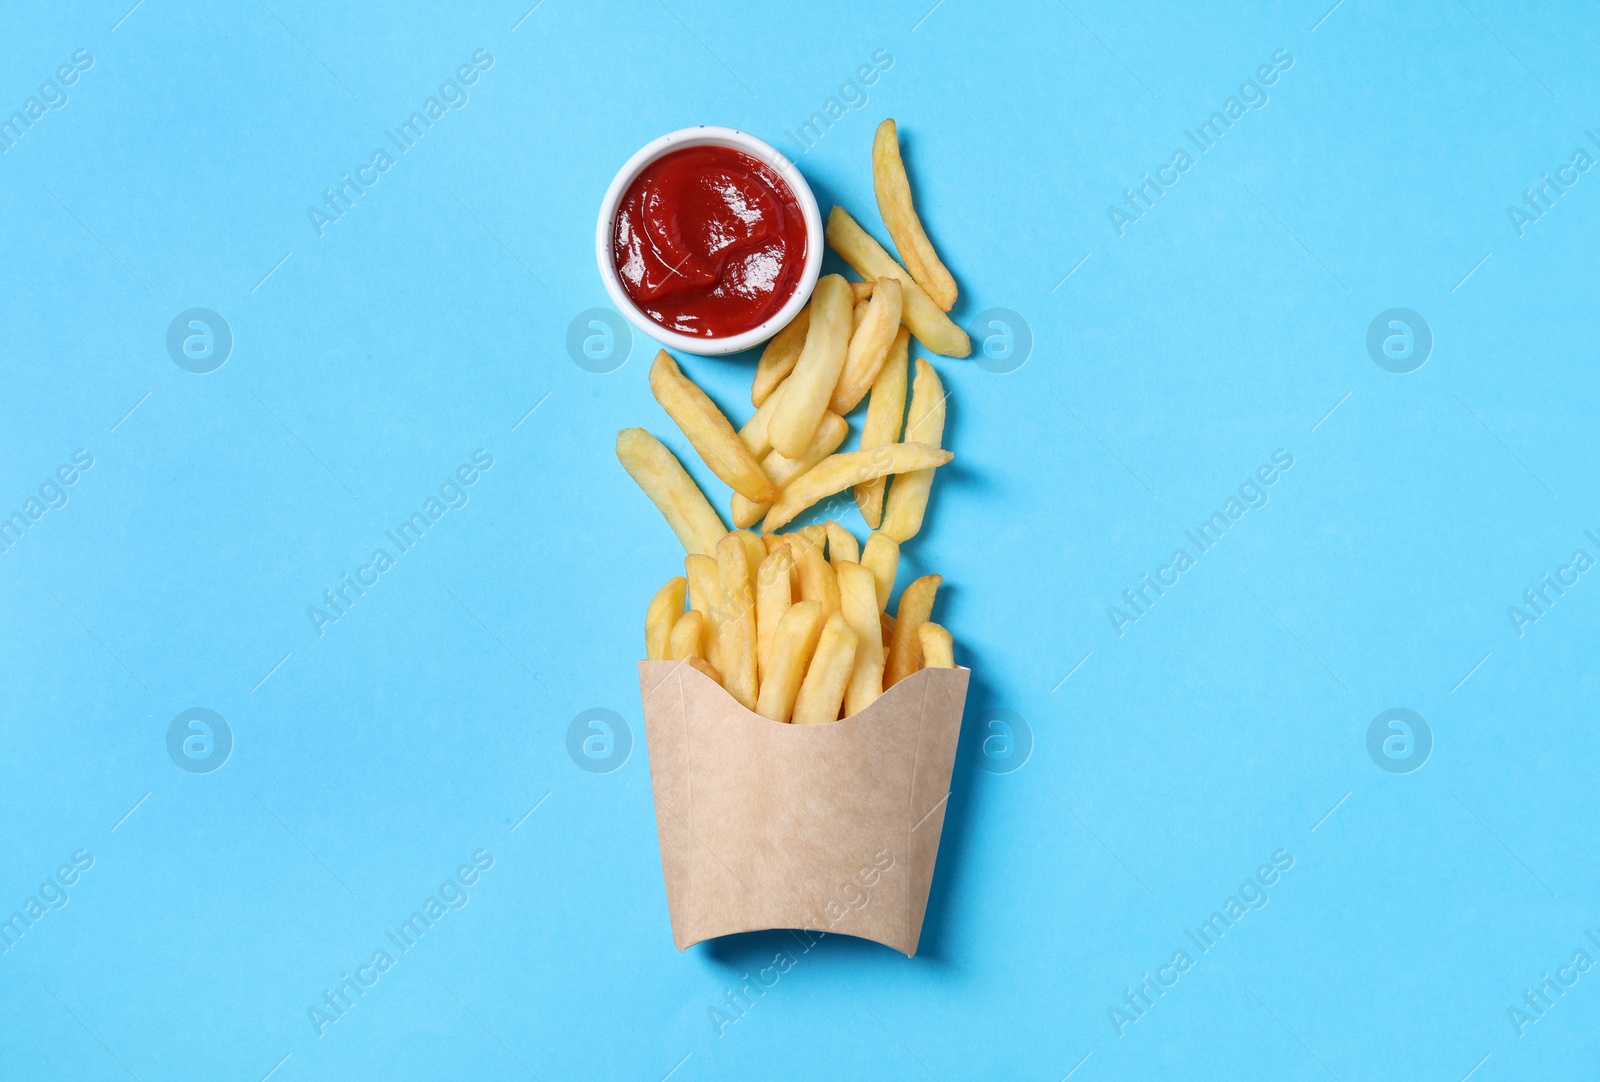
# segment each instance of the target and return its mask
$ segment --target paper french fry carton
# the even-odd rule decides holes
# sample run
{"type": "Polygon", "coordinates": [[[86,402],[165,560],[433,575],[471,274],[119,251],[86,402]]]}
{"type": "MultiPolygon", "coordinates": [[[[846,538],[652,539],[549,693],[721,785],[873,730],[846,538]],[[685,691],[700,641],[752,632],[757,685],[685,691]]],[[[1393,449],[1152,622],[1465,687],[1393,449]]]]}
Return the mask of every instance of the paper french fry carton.
{"type": "Polygon", "coordinates": [[[970,673],[966,668],[924,668],[897,683],[863,711],[827,725],[796,725],[774,722],[743,707],[720,684],[685,663],[670,661],[639,662],[646,740],[673,941],[680,950],[710,938],[763,929],[801,929],[849,935],[882,943],[911,957],[916,952],[934,872],[970,673]]]}

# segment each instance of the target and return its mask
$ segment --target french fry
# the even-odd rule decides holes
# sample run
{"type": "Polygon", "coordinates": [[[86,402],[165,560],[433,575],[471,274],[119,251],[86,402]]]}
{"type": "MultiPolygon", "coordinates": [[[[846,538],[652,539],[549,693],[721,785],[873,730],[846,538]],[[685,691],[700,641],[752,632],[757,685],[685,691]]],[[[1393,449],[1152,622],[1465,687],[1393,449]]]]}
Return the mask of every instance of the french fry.
{"type": "Polygon", "coordinates": [[[954,457],[950,452],[918,443],[896,443],[875,448],[831,455],[789,484],[768,512],[763,524],[764,532],[770,532],[780,528],[813,504],[848,487],[879,477],[935,467],[948,463],[954,457]]]}
{"type": "Polygon", "coordinates": [[[739,437],[758,460],[763,458],[772,450],[768,432],[770,419],[781,399],[782,382],[769,395],[744,426],[739,429],[739,437]]]}
{"type": "Polygon", "coordinates": [[[925,668],[955,668],[953,656],[953,641],[950,632],[941,625],[929,621],[922,624],[918,630],[918,638],[925,668]]]}
{"type": "Polygon", "coordinates": [[[918,628],[930,618],[937,590],[942,581],[940,575],[927,575],[914,580],[903,592],[898,606],[893,629],[889,642],[884,679],[885,691],[923,666],[918,628]]]}
{"type": "Polygon", "coordinates": [[[842,416],[850,413],[868,393],[888,358],[901,324],[903,289],[896,279],[882,278],[870,300],[864,302],[864,317],[857,321],[848,346],[845,364],[828,408],[842,416]]]}
{"type": "Polygon", "coordinates": [[[680,616],[673,626],[669,638],[667,659],[680,661],[693,657],[704,657],[705,621],[704,614],[697,610],[691,610],[680,616]]]}
{"type": "Polygon", "coordinates": [[[716,512],[679,462],[659,440],[641,428],[630,428],[619,431],[615,450],[619,460],[630,475],[661,512],[688,553],[710,555],[726,529],[716,512]]]}
{"type": "MultiPolygon", "coordinates": [[[[908,380],[908,357],[909,329],[900,327],[873,384],[859,445],[863,450],[900,441],[905,410],[908,380]]],[[[881,523],[887,478],[878,478],[855,486],[855,498],[863,518],[871,529],[877,530],[881,523]]]]}
{"type": "Polygon", "coordinates": [[[756,602],[758,679],[763,682],[768,678],[772,641],[779,623],[792,604],[791,573],[793,562],[793,548],[783,542],[760,565],[755,579],[756,602]]]}
{"type": "Polygon", "coordinates": [[[690,666],[703,673],[719,684],[723,683],[722,677],[718,670],[703,658],[697,657],[690,657],[685,660],[690,666]]]}
{"type": "Polygon", "coordinates": [[[881,532],[875,532],[870,535],[862,553],[860,563],[872,573],[875,581],[877,600],[880,611],[885,610],[896,579],[900,548],[898,542],[881,532]]]}
{"type": "Polygon", "coordinates": [[[795,555],[803,541],[802,536],[795,532],[758,535],[766,542],[769,555],[786,546],[790,548],[789,560],[791,600],[798,599],[798,573],[794,566],[795,555]]]}
{"type": "Polygon", "coordinates": [[[819,544],[801,545],[795,556],[800,582],[799,597],[804,601],[815,601],[824,605],[825,614],[830,615],[840,610],[840,594],[836,576],[833,569],[823,556],[823,546],[819,544]]]}
{"type": "Polygon", "coordinates": [[[684,613],[687,580],[680,576],[669,580],[653,597],[647,609],[645,625],[646,657],[650,660],[668,659],[668,646],[673,626],[684,613]]]}
{"type": "Polygon", "coordinates": [[[936,253],[917,215],[898,142],[896,122],[887,118],[877,128],[872,150],[873,174],[876,200],[885,225],[908,271],[938,307],[946,313],[952,308],[958,295],[955,281],[936,253]]]}
{"type": "Polygon", "coordinates": [[[836,521],[830,520],[825,525],[829,562],[836,566],[842,561],[859,563],[860,559],[860,545],[854,535],[836,521]]]}
{"type": "MultiPolygon", "coordinates": [[[[825,414],[804,454],[797,459],[788,458],[776,450],[771,450],[761,464],[776,488],[782,489],[832,454],[844,441],[849,431],[848,423],[841,417],[830,412],[825,414]]],[[[730,509],[736,527],[744,529],[760,521],[772,504],[752,502],[736,492],[732,497],[730,509]]]]}
{"type": "Polygon", "coordinates": [[[839,206],[831,209],[826,229],[826,238],[830,246],[863,278],[890,277],[900,281],[904,290],[902,318],[914,336],[935,353],[960,358],[970,355],[971,345],[968,335],[948,317],[906,270],[893,260],[877,241],[868,234],[839,206]]]}
{"type": "Polygon", "coordinates": [[[761,682],[756,713],[777,722],[789,722],[801,683],[813,656],[825,619],[821,603],[802,601],[791,606],[780,620],[772,640],[768,675],[761,682]]]}
{"type": "Polygon", "coordinates": [[[686,575],[689,585],[689,603],[691,610],[701,612],[703,620],[703,637],[700,654],[720,670],[721,654],[718,627],[721,613],[719,571],[717,559],[714,555],[691,554],[685,558],[686,575]]]}
{"type": "Polygon", "coordinates": [[[809,327],[810,307],[808,302],[791,321],[768,342],[759,360],[752,385],[751,399],[752,405],[759,408],[791,372],[802,351],[809,327]]]}
{"type": "Polygon", "coordinates": [[[857,304],[871,297],[876,285],[876,279],[868,279],[860,281],[853,281],[849,282],[852,292],[853,302],[857,304]]]}
{"type": "Polygon", "coordinates": [[[757,701],[757,636],[755,603],[745,546],[739,535],[730,533],[719,542],[717,554],[721,616],[718,629],[724,686],[734,698],[748,709],[754,709],[757,701]]]}
{"type": "Polygon", "coordinates": [[[711,470],[734,490],[757,502],[776,499],[777,491],[761,468],[760,463],[720,410],[701,388],[686,376],[668,353],[664,350],[658,352],[649,372],[650,386],[657,400],[682,431],[711,470]]]}
{"type": "MultiPolygon", "coordinates": [[[[945,402],[947,397],[936,371],[924,360],[919,358],[905,430],[905,440],[937,447],[941,445],[945,420],[945,402]]],[[[925,514],[934,474],[932,469],[907,473],[896,478],[889,492],[881,530],[902,544],[919,532],[925,514]]]]}
{"type": "Polygon", "coordinates": [[[882,694],[885,656],[873,573],[856,562],[842,561],[835,564],[841,602],[841,614],[857,637],[853,667],[847,686],[844,704],[846,717],[866,708],[882,694]]]}
{"type": "Polygon", "coordinates": [[[735,534],[743,544],[748,567],[747,571],[750,581],[754,584],[759,566],[768,554],[766,546],[760,534],[741,530],[735,534]]]}
{"type": "Polygon", "coordinates": [[[858,332],[865,318],[870,306],[869,299],[860,299],[855,301],[852,308],[851,325],[851,334],[852,340],[858,332]]]}
{"type": "Polygon", "coordinates": [[[794,704],[792,719],[793,724],[824,724],[838,720],[852,671],[858,637],[838,611],[829,617],[822,630],[812,658],[794,704]]]}
{"type": "Polygon", "coordinates": [[[795,598],[801,597],[800,554],[809,547],[816,547],[820,550],[826,546],[825,526],[819,524],[814,524],[799,529],[788,535],[794,547],[795,559],[792,580],[792,588],[795,598]]]}
{"type": "MultiPolygon", "coordinates": [[[[804,347],[785,384],[783,396],[767,427],[772,447],[791,459],[803,456],[825,414],[846,358],[851,326],[851,292],[845,279],[835,273],[819,279],[811,300],[811,317],[804,347]]],[[[745,492],[748,498],[762,502],[758,495],[745,492]]]]}

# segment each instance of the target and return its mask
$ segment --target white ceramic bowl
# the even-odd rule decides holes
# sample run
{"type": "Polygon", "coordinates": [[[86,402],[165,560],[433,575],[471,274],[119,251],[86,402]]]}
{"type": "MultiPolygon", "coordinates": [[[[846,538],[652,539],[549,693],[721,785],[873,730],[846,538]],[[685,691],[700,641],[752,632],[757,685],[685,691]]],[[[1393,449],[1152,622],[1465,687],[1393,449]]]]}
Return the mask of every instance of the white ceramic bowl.
{"type": "Polygon", "coordinates": [[[623,165],[605,192],[597,223],[596,254],[601,278],[614,305],[640,331],[672,349],[699,355],[718,355],[736,352],[761,344],[788,324],[809,299],[819,275],[825,244],[823,226],[817,202],[804,177],[786,156],[760,139],[735,129],[717,126],[700,126],[667,133],[644,146],[623,165]],[[756,327],[736,335],[719,338],[692,337],[668,330],[648,317],[627,296],[614,266],[613,239],[617,208],[632,183],[645,168],[671,150],[707,145],[727,147],[743,151],[773,169],[792,191],[805,219],[807,242],[805,262],[796,290],[778,312],[756,327]]]}

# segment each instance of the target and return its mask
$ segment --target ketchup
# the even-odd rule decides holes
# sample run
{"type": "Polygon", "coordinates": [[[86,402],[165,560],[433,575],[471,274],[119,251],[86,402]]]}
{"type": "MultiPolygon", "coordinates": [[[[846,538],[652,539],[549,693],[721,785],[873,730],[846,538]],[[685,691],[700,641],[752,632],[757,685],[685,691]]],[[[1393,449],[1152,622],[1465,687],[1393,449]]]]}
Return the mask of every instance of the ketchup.
{"type": "Polygon", "coordinates": [[[619,206],[613,234],[613,260],[625,293],[651,320],[668,330],[697,338],[723,338],[751,330],[778,312],[796,291],[807,255],[807,231],[801,208],[790,188],[773,169],[746,153],[723,146],[697,146],[669,152],[648,166],[631,184],[619,206]]]}

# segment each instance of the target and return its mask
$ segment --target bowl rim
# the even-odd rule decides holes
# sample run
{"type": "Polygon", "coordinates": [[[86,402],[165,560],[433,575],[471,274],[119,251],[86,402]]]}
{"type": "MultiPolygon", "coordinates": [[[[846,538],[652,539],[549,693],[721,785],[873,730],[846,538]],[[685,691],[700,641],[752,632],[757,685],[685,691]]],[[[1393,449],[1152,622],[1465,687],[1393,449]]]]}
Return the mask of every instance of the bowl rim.
{"type": "Polygon", "coordinates": [[[814,195],[800,171],[787,156],[763,140],[738,129],[715,125],[701,125],[672,131],[645,144],[626,161],[610,183],[601,204],[596,227],[596,258],[603,284],[612,303],[635,328],[671,349],[706,357],[743,351],[766,341],[788,324],[808,301],[819,276],[824,253],[825,237],[819,208],[814,195]],[[746,152],[777,172],[799,202],[807,233],[807,251],[802,274],[792,295],[776,313],[752,329],[724,338],[697,338],[666,329],[648,317],[626,294],[614,265],[611,242],[617,210],[628,188],[644,169],[670,151],[696,146],[722,146],[746,152]]]}

